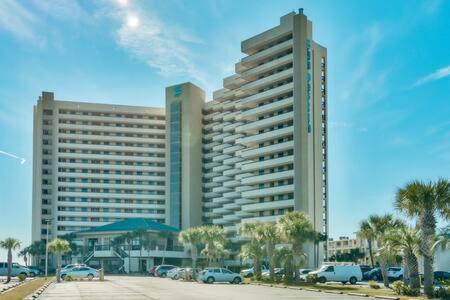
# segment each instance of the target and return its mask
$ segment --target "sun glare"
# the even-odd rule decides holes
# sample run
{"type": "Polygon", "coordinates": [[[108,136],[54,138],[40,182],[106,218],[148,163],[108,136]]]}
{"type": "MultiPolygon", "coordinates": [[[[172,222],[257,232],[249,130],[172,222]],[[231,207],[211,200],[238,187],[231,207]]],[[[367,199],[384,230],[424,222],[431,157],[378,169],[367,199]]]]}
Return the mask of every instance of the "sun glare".
{"type": "Polygon", "coordinates": [[[128,26],[132,28],[134,28],[138,26],[139,25],[139,21],[138,17],[134,16],[128,16],[127,23],[128,26]]]}

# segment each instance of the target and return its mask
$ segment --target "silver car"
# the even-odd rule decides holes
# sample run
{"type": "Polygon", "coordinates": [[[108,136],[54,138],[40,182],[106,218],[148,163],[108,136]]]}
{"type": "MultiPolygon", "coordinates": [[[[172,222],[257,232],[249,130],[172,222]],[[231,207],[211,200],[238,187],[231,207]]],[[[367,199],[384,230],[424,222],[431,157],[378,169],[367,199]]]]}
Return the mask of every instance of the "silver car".
{"type": "Polygon", "coordinates": [[[81,266],[79,267],[74,267],[70,269],[62,270],[61,273],[61,278],[64,280],[66,276],[70,276],[76,278],[86,278],[90,280],[91,280],[96,277],[99,277],[99,273],[96,269],[89,267],[85,266],[81,266]]]}
{"type": "Polygon", "coordinates": [[[205,283],[207,283],[211,284],[215,282],[227,282],[237,284],[241,283],[243,279],[241,275],[236,273],[234,273],[227,269],[221,268],[208,268],[201,271],[199,279],[205,283]]]}

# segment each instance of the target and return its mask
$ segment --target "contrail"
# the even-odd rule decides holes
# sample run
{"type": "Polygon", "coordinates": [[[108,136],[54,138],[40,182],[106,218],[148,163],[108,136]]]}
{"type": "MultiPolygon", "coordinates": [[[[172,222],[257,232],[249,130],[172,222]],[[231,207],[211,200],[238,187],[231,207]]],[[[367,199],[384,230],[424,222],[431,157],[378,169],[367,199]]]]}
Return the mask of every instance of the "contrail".
{"type": "Polygon", "coordinates": [[[3,154],[7,156],[11,157],[15,159],[20,160],[20,164],[23,165],[26,161],[26,159],[22,158],[10,153],[0,150],[0,154],[3,154]]]}

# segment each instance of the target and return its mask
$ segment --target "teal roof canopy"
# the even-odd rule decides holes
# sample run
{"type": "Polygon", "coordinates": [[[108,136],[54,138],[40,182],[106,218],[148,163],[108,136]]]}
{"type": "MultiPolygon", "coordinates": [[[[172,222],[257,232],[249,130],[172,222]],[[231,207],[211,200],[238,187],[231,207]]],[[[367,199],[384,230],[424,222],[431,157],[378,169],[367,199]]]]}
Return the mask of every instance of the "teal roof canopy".
{"type": "Polygon", "coordinates": [[[125,220],[105,225],[77,232],[78,234],[91,233],[116,232],[126,232],[144,229],[148,231],[162,231],[179,232],[180,230],[174,227],[164,224],[153,221],[149,219],[139,218],[131,218],[125,220]]]}

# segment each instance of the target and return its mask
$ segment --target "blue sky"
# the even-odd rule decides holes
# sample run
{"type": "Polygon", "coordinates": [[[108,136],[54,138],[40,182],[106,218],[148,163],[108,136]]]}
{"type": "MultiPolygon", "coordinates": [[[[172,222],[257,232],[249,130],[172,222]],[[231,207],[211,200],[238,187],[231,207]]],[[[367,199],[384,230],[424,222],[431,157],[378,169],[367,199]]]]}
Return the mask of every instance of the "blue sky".
{"type": "Polygon", "coordinates": [[[313,22],[315,40],[328,48],[329,72],[329,126],[330,236],[353,235],[361,219],[372,213],[391,212],[395,189],[414,178],[428,180],[450,176],[450,1],[205,1],[122,1],[31,0],[27,1],[1,0],[0,8],[0,239],[10,236],[18,237],[25,245],[30,241],[32,172],[32,108],[42,90],[54,91],[57,99],[116,103],[133,105],[162,106],[164,102],[164,87],[178,82],[191,81],[203,87],[211,98],[211,92],[221,87],[222,78],[232,74],[234,64],[243,56],[240,52],[240,41],[278,24],[280,16],[302,7],[313,22]],[[26,159],[24,163],[8,154],[26,159]]]}

